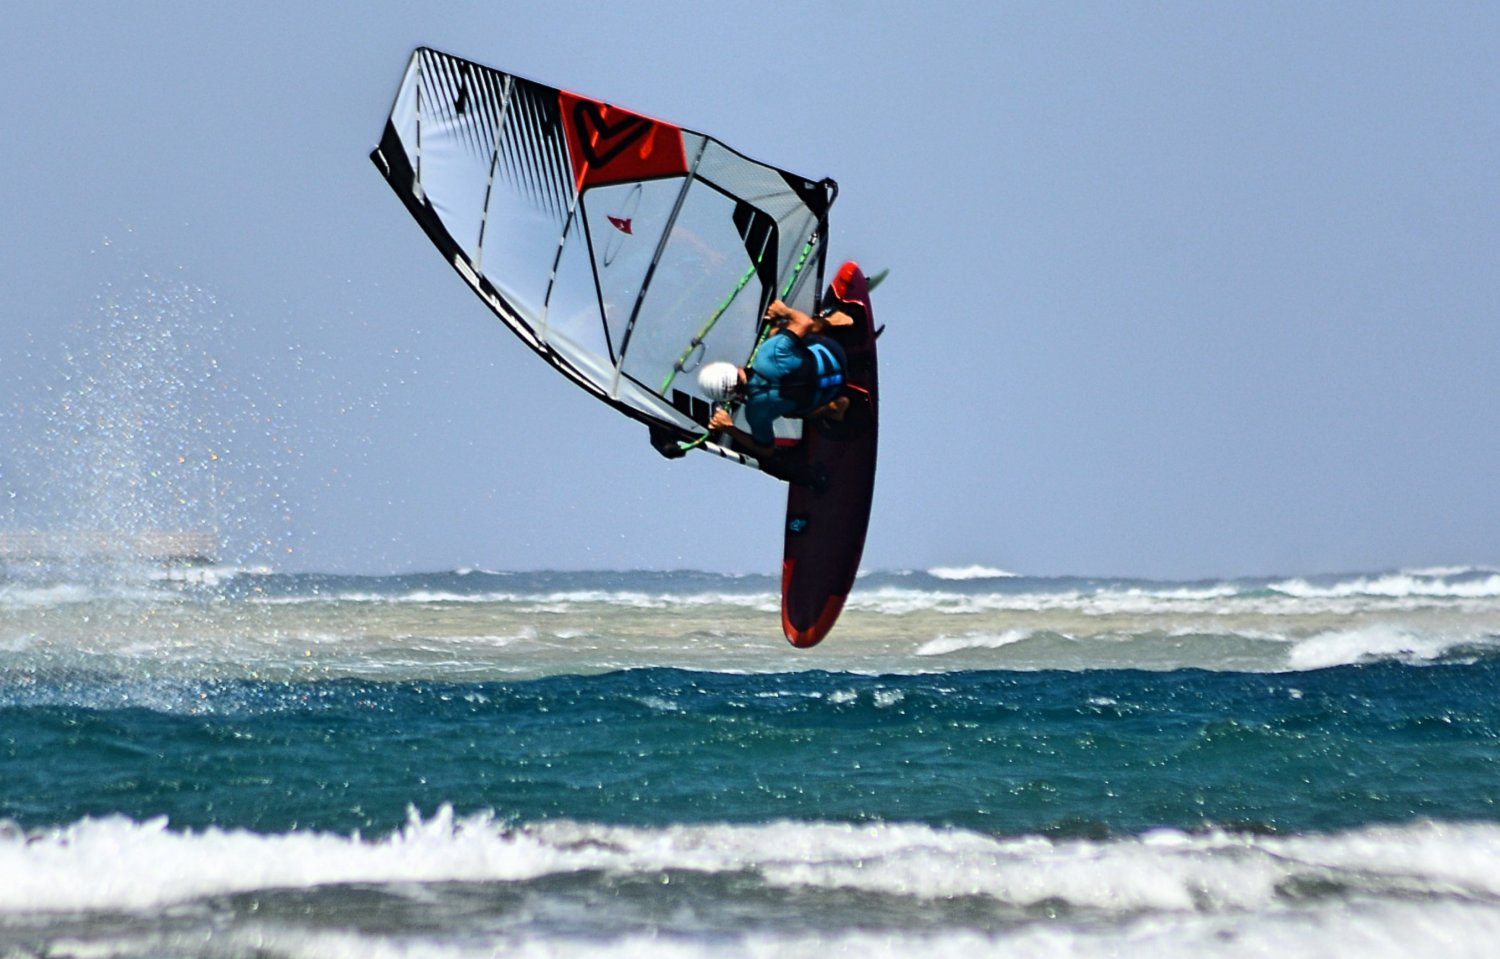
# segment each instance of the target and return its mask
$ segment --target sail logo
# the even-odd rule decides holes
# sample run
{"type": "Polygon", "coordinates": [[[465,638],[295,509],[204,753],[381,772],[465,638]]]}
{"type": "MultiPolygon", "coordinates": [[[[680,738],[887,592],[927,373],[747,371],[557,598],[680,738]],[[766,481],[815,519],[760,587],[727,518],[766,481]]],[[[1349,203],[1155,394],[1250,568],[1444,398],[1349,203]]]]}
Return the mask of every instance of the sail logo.
{"type": "Polygon", "coordinates": [[[642,184],[637,183],[628,189],[624,199],[614,207],[614,212],[605,214],[605,219],[614,229],[605,244],[602,256],[602,266],[610,267],[624,247],[628,238],[633,238],[634,219],[639,209],[643,192],[642,184]]]}
{"type": "Polygon", "coordinates": [[[651,132],[653,123],[642,117],[630,113],[617,123],[610,123],[604,114],[606,107],[591,101],[580,100],[574,107],[573,114],[575,128],[579,133],[578,144],[587,163],[594,166],[606,166],[634,143],[651,132]]]}
{"type": "Polygon", "coordinates": [[[682,130],[678,127],[564,91],[559,93],[561,119],[566,130],[572,167],[578,189],[606,184],[684,174],[687,170],[682,130]]]}

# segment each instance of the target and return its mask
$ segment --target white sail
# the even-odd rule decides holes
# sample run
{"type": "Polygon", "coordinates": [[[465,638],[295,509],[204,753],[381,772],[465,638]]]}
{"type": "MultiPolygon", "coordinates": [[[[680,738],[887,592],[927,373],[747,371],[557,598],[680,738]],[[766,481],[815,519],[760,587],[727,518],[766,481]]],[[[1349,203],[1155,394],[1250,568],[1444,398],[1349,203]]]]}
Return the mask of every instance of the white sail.
{"type": "Polygon", "coordinates": [[[833,181],[807,179],[746,158],[711,137],[425,48],[413,52],[380,144],[371,157],[436,245],[488,306],[527,344],[578,384],[673,442],[701,438],[711,409],[692,374],[703,362],[721,359],[744,363],[755,348],[765,307],[774,296],[810,312],[821,287],[827,212],[837,192],[833,181]]]}

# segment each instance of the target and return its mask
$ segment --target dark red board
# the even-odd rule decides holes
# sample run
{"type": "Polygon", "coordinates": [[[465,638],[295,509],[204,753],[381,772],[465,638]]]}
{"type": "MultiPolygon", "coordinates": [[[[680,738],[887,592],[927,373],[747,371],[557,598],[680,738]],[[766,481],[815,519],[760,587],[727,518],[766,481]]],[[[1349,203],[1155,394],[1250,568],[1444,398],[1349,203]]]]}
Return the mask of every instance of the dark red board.
{"type": "Polygon", "coordinates": [[[809,468],[826,472],[828,481],[822,492],[794,483],[789,485],[782,580],[782,617],[784,633],[793,646],[806,649],[822,641],[837,621],[858,571],[866,537],[874,490],[878,425],[878,390],[875,329],[867,278],[853,261],[844,263],[830,285],[822,305],[845,311],[854,319],[853,327],[832,327],[824,333],[843,345],[849,364],[847,392],[852,401],[841,425],[807,420],[799,448],[809,468]]]}

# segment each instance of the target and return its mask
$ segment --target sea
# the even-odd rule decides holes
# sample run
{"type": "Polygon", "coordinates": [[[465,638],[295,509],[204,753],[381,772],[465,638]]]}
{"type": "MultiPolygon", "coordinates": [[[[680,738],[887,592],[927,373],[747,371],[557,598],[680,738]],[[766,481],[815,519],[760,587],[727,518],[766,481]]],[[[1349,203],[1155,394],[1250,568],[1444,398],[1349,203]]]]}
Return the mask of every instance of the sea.
{"type": "Polygon", "coordinates": [[[444,957],[911,957],[1498,956],[1500,941],[1500,569],[1461,567],[1183,582],[1019,575],[978,566],[862,573],[837,627],[818,648],[796,651],[781,637],[776,578],[687,571],[501,572],[476,569],[369,577],[203,567],[15,568],[0,573],[0,958],[25,957],[444,957]]]}

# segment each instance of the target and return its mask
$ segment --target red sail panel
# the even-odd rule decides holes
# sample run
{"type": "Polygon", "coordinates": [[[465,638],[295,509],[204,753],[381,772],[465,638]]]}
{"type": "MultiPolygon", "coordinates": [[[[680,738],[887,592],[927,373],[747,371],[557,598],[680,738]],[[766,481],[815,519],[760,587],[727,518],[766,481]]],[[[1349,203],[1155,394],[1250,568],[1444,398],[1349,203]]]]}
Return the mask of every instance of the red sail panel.
{"type": "Polygon", "coordinates": [[[559,91],[559,103],[568,142],[575,183],[578,190],[612,183],[687,174],[687,165],[682,131],[679,127],[565,91],[559,91]]]}

